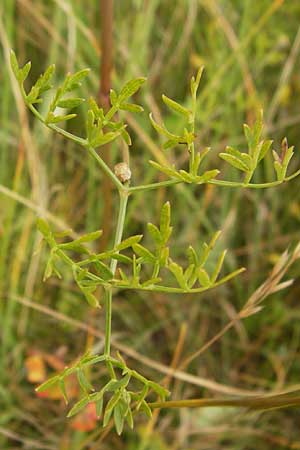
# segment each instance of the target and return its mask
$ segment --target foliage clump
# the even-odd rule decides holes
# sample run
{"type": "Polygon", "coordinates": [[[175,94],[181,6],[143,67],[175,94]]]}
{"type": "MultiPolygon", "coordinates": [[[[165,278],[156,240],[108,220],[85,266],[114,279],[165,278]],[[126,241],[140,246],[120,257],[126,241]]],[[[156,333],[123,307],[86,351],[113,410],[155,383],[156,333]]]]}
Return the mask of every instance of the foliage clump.
{"type": "MultiPolygon", "coordinates": [[[[218,156],[243,174],[240,181],[232,181],[219,178],[220,169],[202,170],[202,163],[210,149],[206,148],[200,150],[196,148],[196,127],[197,95],[202,73],[202,67],[190,82],[191,109],[164,95],[162,100],[172,113],[181,115],[186,123],[181,131],[171,131],[163,124],[158,124],[150,113],[150,120],[153,128],[164,140],[163,148],[167,151],[175,147],[183,148],[188,154],[188,168],[183,169],[150,161],[152,166],[167,177],[165,181],[139,186],[130,186],[130,177],[122,178],[107,165],[96,150],[119,138],[127,145],[131,146],[131,139],[125,123],[119,119],[119,111],[140,113],[144,110],[141,106],[130,101],[146,81],[141,76],[126,83],[119,93],[111,89],[110,98],[111,106],[106,113],[93,98],[89,99],[86,117],[86,133],[84,137],[74,135],[62,128],[61,124],[74,118],[77,114],[69,112],[83,104],[86,100],[75,95],[76,90],[89,73],[88,68],[73,74],[68,74],[63,82],[55,91],[46,114],[42,116],[35,106],[42,102],[42,95],[53,87],[52,82],[55,70],[53,64],[45,71],[27,93],[23,86],[31,67],[30,61],[20,69],[15,53],[11,52],[11,65],[19,85],[24,101],[37,119],[50,129],[81,145],[86,152],[96,161],[102,171],[112,180],[119,195],[119,208],[113,246],[100,253],[94,252],[92,242],[101,237],[102,231],[97,231],[83,235],[74,240],[66,239],[71,232],[56,233],[42,217],[38,219],[37,226],[50,250],[44,280],[53,275],[62,278],[65,265],[71,271],[75,282],[90,306],[100,307],[98,291],[100,286],[104,294],[106,313],[105,349],[102,355],[84,354],[75,364],[42,384],[37,390],[42,391],[58,384],[67,403],[65,379],[75,373],[82,390],[82,397],[71,409],[68,416],[73,416],[92,402],[96,404],[97,416],[102,416],[105,427],[113,416],[117,432],[121,434],[125,421],[132,429],[134,412],[143,411],[150,417],[152,407],[162,406],[169,393],[165,388],[129,368],[119,353],[114,358],[110,351],[111,336],[112,300],[113,290],[137,290],[179,294],[201,293],[221,285],[241,273],[244,267],[225,275],[221,275],[226,250],[220,253],[212,270],[207,270],[207,262],[221,232],[217,230],[208,243],[202,242],[199,252],[191,245],[186,249],[186,265],[182,266],[171,256],[170,239],[172,234],[171,217],[171,206],[168,201],[162,207],[158,224],[148,223],[146,227],[153,244],[149,249],[142,241],[143,235],[123,236],[128,198],[135,193],[183,183],[198,185],[212,184],[224,187],[265,188],[278,185],[299,175],[300,170],[290,175],[286,174],[294,151],[284,138],[280,153],[273,150],[274,179],[259,184],[252,182],[257,166],[272,149],[272,141],[263,139],[263,115],[260,111],[254,126],[243,125],[248,148],[247,152],[228,146],[218,156]],[[98,390],[89,380],[86,370],[100,363],[106,364],[109,379],[105,385],[98,390]],[[149,403],[152,394],[158,397],[157,403],[149,403]]],[[[252,314],[255,309],[252,303],[245,313],[241,317],[252,314]]]]}

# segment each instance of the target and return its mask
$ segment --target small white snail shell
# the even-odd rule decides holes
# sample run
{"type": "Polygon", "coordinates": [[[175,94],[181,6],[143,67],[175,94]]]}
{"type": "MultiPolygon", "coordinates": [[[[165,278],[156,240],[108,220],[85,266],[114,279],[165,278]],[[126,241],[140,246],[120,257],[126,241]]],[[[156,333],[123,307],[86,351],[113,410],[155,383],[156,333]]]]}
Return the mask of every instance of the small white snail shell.
{"type": "Polygon", "coordinates": [[[117,178],[123,183],[128,182],[131,178],[131,171],[129,167],[125,162],[123,162],[116,164],[114,167],[114,172],[117,178]]]}

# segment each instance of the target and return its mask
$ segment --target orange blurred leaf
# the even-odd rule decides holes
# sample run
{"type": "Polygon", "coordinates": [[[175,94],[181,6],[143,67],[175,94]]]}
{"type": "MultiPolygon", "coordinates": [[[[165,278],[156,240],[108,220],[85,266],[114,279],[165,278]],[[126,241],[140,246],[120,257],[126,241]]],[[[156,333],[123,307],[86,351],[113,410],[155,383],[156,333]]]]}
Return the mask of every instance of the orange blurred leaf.
{"type": "Polygon", "coordinates": [[[95,403],[89,403],[85,409],[72,420],[71,427],[76,430],[78,431],[85,432],[91,431],[96,428],[97,424],[97,420],[96,409],[95,403]]]}
{"type": "Polygon", "coordinates": [[[28,356],[25,360],[25,365],[27,372],[27,378],[29,382],[34,383],[40,383],[44,381],[46,377],[46,370],[44,361],[41,355],[37,354],[33,354],[35,355],[28,356]]]}

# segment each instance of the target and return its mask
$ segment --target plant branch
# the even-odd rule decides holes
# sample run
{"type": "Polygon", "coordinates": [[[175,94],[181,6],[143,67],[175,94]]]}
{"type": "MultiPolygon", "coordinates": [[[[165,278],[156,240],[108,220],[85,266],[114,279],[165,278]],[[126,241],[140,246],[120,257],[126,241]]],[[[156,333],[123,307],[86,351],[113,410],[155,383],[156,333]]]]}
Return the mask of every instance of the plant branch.
{"type": "MultiPolygon", "coordinates": [[[[99,93],[99,103],[106,113],[110,110],[110,100],[109,95],[111,87],[111,76],[113,65],[113,20],[114,0],[100,0],[101,46],[100,82],[99,93]]],[[[107,246],[111,232],[111,227],[113,211],[113,204],[112,181],[114,182],[111,178],[103,180],[102,191],[105,202],[104,215],[106,220],[103,226],[103,237],[102,237],[100,249],[104,249],[107,246]]],[[[109,166],[111,162],[111,144],[106,144],[104,148],[103,158],[106,165],[109,166]]]]}
{"type": "Polygon", "coordinates": [[[93,147],[89,146],[90,145],[85,145],[89,153],[95,160],[99,165],[101,168],[111,180],[116,187],[120,192],[126,190],[126,189],[120,181],[115,175],[106,163],[98,154],[93,147]]]}
{"type": "Polygon", "coordinates": [[[155,402],[147,404],[153,409],[160,408],[183,408],[218,407],[222,406],[233,407],[246,407],[255,410],[262,410],[291,407],[300,405],[300,396],[290,396],[282,394],[280,395],[267,396],[259,398],[238,398],[204,399],[198,399],[171,401],[155,402]]]}
{"type": "MultiPolygon", "coordinates": [[[[115,234],[115,238],[114,247],[117,247],[120,242],[121,242],[123,233],[125,220],[128,197],[128,193],[123,189],[123,192],[119,190],[120,198],[119,211],[117,225],[115,234]]],[[[106,322],[105,339],[105,355],[110,355],[111,335],[112,309],[112,288],[111,288],[105,290],[105,297],[106,317],[105,324],[106,322]]],[[[117,260],[113,259],[112,258],[110,268],[112,273],[115,274],[117,266],[117,260]]]]}
{"type": "MultiPolygon", "coordinates": [[[[217,179],[210,180],[204,183],[198,183],[201,184],[210,184],[220,186],[228,187],[232,187],[236,188],[236,187],[256,189],[263,189],[277,186],[293,179],[300,175],[300,168],[298,171],[281,181],[275,181],[264,183],[255,183],[235,182],[224,180],[215,180],[217,179]]],[[[139,192],[151,190],[156,189],[163,187],[167,187],[175,185],[184,183],[185,182],[180,180],[174,179],[170,179],[172,180],[167,180],[162,182],[152,183],[145,185],[135,186],[128,188],[128,192],[133,194],[139,192]]]]}

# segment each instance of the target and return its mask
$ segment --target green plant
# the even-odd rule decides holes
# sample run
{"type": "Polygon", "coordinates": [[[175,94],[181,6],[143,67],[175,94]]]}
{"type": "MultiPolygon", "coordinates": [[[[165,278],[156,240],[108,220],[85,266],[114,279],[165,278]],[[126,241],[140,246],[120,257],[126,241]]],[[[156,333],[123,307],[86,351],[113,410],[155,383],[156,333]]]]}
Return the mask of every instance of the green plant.
{"type": "MultiPolygon", "coordinates": [[[[137,78],[130,81],[117,93],[111,89],[110,96],[111,107],[106,112],[98,106],[94,99],[90,99],[86,120],[86,136],[81,138],[56,125],[77,117],[74,113],[58,113],[58,108],[71,110],[84,103],[85,99],[74,96],[73,92],[88,74],[88,68],[72,75],[68,74],[62,84],[55,92],[45,117],[40,114],[35,105],[42,102],[41,95],[52,88],[51,82],[55,68],[51,65],[27,93],[23,86],[31,67],[30,62],[20,69],[15,54],[11,51],[11,66],[19,84],[24,101],[36,118],[52,130],[82,146],[111,180],[119,194],[119,208],[113,247],[100,253],[94,252],[90,244],[101,236],[101,231],[92,232],[73,240],[65,240],[71,232],[55,233],[42,218],[38,219],[37,225],[50,249],[50,253],[45,272],[44,280],[54,274],[61,278],[62,264],[69,268],[78,287],[91,307],[100,307],[96,289],[101,288],[104,294],[106,315],[105,348],[102,355],[85,354],[71,367],[56,375],[37,388],[40,392],[58,384],[67,403],[65,379],[75,373],[84,395],[70,410],[69,416],[76,414],[91,402],[96,403],[97,415],[101,416],[104,408],[103,423],[105,427],[113,415],[117,433],[122,433],[125,420],[133,428],[133,412],[141,410],[151,417],[151,408],[169,406],[180,406],[180,402],[170,403],[164,401],[169,393],[165,388],[129,368],[119,353],[114,358],[111,353],[112,290],[139,290],[178,294],[202,293],[226,282],[242,272],[244,268],[238,269],[220,278],[226,250],[220,254],[212,271],[208,270],[206,264],[221,232],[216,232],[208,243],[204,242],[198,252],[190,245],[187,250],[187,264],[183,267],[170,257],[169,240],[172,232],[170,203],[166,202],[162,207],[158,226],[148,222],[147,229],[153,241],[153,248],[148,248],[142,244],[143,235],[134,235],[123,239],[124,228],[128,198],[138,192],[184,183],[199,185],[212,184],[226,187],[265,188],[276,186],[292,179],[300,174],[300,170],[287,176],[288,165],[293,155],[293,147],[288,147],[287,140],[283,140],[280,155],[273,150],[276,180],[256,184],[251,181],[259,162],[264,159],[271,148],[272,141],[262,139],[263,123],[261,111],[253,127],[243,126],[249,150],[245,153],[229,146],[219,156],[245,175],[240,182],[216,179],[221,172],[217,169],[202,171],[202,162],[209,150],[196,151],[195,141],[196,137],[195,130],[197,95],[202,69],[191,80],[191,105],[189,109],[164,95],[161,99],[172,112],[179,114],[185,119],[186,125],[180,133],[171,132],[163,125],[158,124],[150,114],[150,120],[154,128],[165,140],[163,148],[167,150],[177,146],[187,150],[189,163],[185,170],[151,161],[151,165],[170,179],[165,181],[139,186],[130,186],[131,170],[125,162],[117,164],[113,172],[95,150],[118,138],[122,138],[126,146],[132,145],[126,124],[118,119],[117,112],[124,111],[138,113],[143,111],[142,106],[130,102],[130,98],[135,95],[145,82],[145,78],[137,78]],[[86,375],[86,369],[99,363],[105,363],[110,380],[100,390],[96,390],[86,375]],[[159,401],[150,403],[148,399],[151,392],[157,395],[159,401]],[[104,407],[104,396],[110,396],[104,407]]],[[[257,298],[242,311],[241,317],[246,317],[258,311],[257,298]]],[[[299,404],[289,400],[272,403],[281,405],[299,404]]],[[[183,401],[181,406],[192,405],[183,401]]],[[[229,404],[241,404],[227,400],[229,404]]],[[[226,404],[222,399],[219,404],[226,404]]]]}

